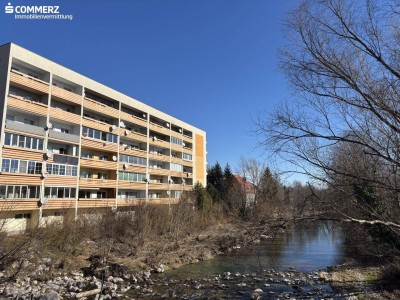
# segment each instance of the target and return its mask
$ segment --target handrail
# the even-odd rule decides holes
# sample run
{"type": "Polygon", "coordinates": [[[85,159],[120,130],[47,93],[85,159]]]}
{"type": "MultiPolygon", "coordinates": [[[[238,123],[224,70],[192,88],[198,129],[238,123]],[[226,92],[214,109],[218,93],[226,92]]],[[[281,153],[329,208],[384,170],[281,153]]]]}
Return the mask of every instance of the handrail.
{"type": "Polygon", "coordinates": [[[40,79],[34,77],[27,74],[21,72],[14,69],[11,69],[11,72],[16,74],[27,78],[32,80],[37,81],[44,84],[49,85],[49,83],[40,79]]]}

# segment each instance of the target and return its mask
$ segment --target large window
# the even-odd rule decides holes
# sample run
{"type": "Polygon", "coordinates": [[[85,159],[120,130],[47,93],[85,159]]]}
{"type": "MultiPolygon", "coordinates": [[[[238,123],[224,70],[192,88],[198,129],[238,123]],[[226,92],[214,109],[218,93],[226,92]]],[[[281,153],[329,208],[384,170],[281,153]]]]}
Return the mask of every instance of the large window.
{"type": "Polygon", "coordinates": [[[4,145],[10,146],[14,146],[22,148],[37,150],[43,150],[43,139],[20,135],[13,133],[5,133],[4,145]]]}
{"type": "Polygon", "coordinates": [[[3,158],[2,160],[2,164],[1,171],[4,172],[16,173],[29,174],[41,174],[42,170],[42,163],[40,162],[31,161],[16,159],[3,158]]]}
{"type": "Polygon", "coordinates": [[[171,139],[171,143],[176,144],[182,146],[182,144],[183,146],[182,139],[175,137],[172,136],[171,139]]]}
{"type": "Polygon", "coordinates": [[[192,155],[191,154],[183,153],[183,159],[186,160],[192,161],[192,155]]]}
{"type": "Polygon", "coordinates": [[[124,191],[119,190],[118,193],[117,198],[124,199],[134,199],[138,197],[138,192],[134,191],[124,191]]]}
{"type": "Polygon", "coordinates": [[[45,190],[45,197],[52,198],[75,198],[76,194],[76,188],[72,187],[46,187],[45,190]]]}
{"type": "Polygon", "coordinates": [[[64,165],[62,164],[47,163],[46,168],[47,172],[49,175],[68,176],[77,176],[77,166],[64,165]]]}
{"type": "Polygon", "coordinates": [[[118,179],[121,180],[132,181],[141,182],[145,181],[146,177],[146,174],[136,173],[129,172],[125,172],[119,171],[118,174],[118,179]]]}
{"type": "Polygon", "coordinates": [[[170,167],[171,170],[183,172],[183,166],[179,164],[173,163],[172,164],[171,162],[170,167]]]}
{"type": "Polygon", "coordinates": [[[109,142],[112,143],[118,143],[118,137],[117,135],[105,132],[90,128],[86,127],[83,127],[83,129],[82,134],[85,136],[96,139],[109,142]]]}
{"type": "Polygon", "coordinates": [[[0,199],[24,199],[35,198],[39,198],[40,194],[40,186],[36,186],[16,185],[0,185],[0,199]]]}
{"type": "Polygon", "coordinates": [[[121,162],[138,165],[146,165],[146,159],[141,157],[132,156],[120,154],[119,157],[119,162],[121,162]]]}

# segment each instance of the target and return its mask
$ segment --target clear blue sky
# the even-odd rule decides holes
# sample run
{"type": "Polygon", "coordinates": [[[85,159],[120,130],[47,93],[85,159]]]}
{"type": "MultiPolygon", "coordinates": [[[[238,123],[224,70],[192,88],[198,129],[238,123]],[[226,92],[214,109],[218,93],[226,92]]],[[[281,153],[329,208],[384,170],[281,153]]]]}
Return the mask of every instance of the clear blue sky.
{"type": "Polygon", "coordinates": [[[205,130],[207,134],[208,164],[214,164],[217,160],[223,165],[228,163],[235,169],[241,155],[263,160],[264,156],[260,150],[254,150],[257,141],[250,133],[254,126],[252,120],[259,110],[271,110],[280,101],[289,97],[285,80],[277,68],[277,50],[285,43],[282,32],[282,25],[285,12],[299,2],[294,0],[167,0],[83,0],[56,1],[10,0],[13,5],[59,5],[61,13],[74,15],[73,21],[47,20],[15,20],[12,15],[6,15],[2,6],[0,10],[0,45],[11,41],[145,103],[205,130]]]}

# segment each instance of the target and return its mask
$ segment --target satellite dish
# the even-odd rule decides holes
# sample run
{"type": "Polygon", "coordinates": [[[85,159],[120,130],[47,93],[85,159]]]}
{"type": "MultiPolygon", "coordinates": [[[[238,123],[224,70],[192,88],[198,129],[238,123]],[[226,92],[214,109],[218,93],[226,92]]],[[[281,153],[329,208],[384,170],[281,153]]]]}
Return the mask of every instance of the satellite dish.
{"type": "Polygon", "coordinates": [[[53,156],[53,150],[48,149],[46,153],[46,157],[48,158],[52,158],[53,156]]]}
{"type": "Polygon", "coordinates": [[[184,147],[187,145],[183,142],[182,145],[184,147]]]}
{"type": "Polygon", "coordinates": [[[116,212],[117,211],[117,207],[114,206],[111,208],[112,212],[116,212]]]}
{"type": "Polygon", "coordinates": [[[167,121],[166,126],[167,127],[168,127],[169,129],[170,125],[167,121]]]}
{"type": "Polygon", "coordinates": [[[110,131],[116,130],[117,128],[117,126],[116,125],[113,125],[110,127],[110,131]]]}
{"type": "Polygon", "coordinates": [[[148,116],[145,114],[143,114],[143,118],[146,118],[148,116]]]}
{"type": "Polygon", "coordinates": [[[48,199],[44,197],[40,197],[40,200],[39,201],[41,205],[45,205],[48,201],[48,199]]]}
{"type": "Polygon", "coordinates": [[[153,138],[153,141],[157,141],[157,137],[155,135],[153,138]]]}
{"type": "Polygon", "coordinates": [[[125,128],[125,125],[123,121],[120,121],[120,127],[125,128]]]}
{"type": "Polygon", "coordinates": [[[182,129],[180,128],[179,127],[179,132],[182,133],[182,129]]]}
{"type": "Polygon", "coordinates": [[[182,178],[182,184],[185,184],[185,179],[182,178]]]}
{"type": "Polygon", "coordinates": [[[170,195],[170,191],[167,191],[167,195],[170,195]]]}
{"type": "Polygon", "coordinates": [[[52,128],[53,127],[52,123],[48,122],[46,124],[46,130],[48,130],[52,128]]]}
{"type": "Polygon", "coordinates": [[[123,167],[124,169],[128,169],[129,166],[128,163],[124,163],[123,167]]]}
{"type": "Polygon", "coordinates": [[[125,130],[125,134],[126,136],[130,134],[132,132],[129,130],[125,130]]]}
{"type": "Polygon", "coordinates": [[[44,178],[46,178],[48,174],[47,171],[42,171],[41,176],[44,178]]]}
{"type": "Polygon", "coordinates": [[[117,156],[113,155],[115,156],[112,156],[112,160],[115,161],[117,161],[117,156]]]}

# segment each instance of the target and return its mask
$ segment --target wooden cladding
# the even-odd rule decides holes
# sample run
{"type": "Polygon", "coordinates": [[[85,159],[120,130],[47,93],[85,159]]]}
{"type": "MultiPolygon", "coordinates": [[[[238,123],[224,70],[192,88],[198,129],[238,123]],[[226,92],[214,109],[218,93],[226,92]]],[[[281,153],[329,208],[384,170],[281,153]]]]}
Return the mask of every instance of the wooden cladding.
{"type": "Polygon", "coordinates": [[[80,125],[81,117],[80,115],[62,110],[63,109],[51,107],[50,110],[50,118],[53,119],[65,121],[76,124],[80,125]]]}
{"type": "Polygon", "coordinates": [[[166,169],[153,168],[149,168],[149,173],[152,175],[162,175],[166,176],[170,174],[170,170],[166,169]]]}
{"type": "Polygon", "coordinates": [[[19,211],[34,210],[38,208],[38,199],[16,199],[12,200],[1,200],[0,203],[0,211],[2,212],[15,211],[19,211]]]}
{"type": "Polygon", "coordinates": [[[26,174],[10,173],[2,172],[0,175],[0,181],[2,184],[19,185],[41,185],[41,179],[40,175],[34,174],[26,174]]]}
{"type": "Polygon", "coordinates": [[[119,170],[124,170],[132,172],[142,173],[146,173],[146,166],[141,166],[128,164],[128,167],[126,168],[124,167],[124,163],[119,163],[119,170]]]}
{"type": "Polygon", "coordinates": [[[153,160],[166,162],[170,162],[170,156],[159,154],[149,154],[149,160],[153,160]]]}
{"type": "Polygon", "coordinates": [[[116,170],[117,168],[117,162],[113,161],[98,160],[86,158],[81,158],[80,163],[81,167],[93,168],[98,169],[103,169],[116,170]]]}
{"type": "Polygon", "coordinates": [[[99,130],[104,132],[108,132],[119,135],[118,134],[120,129],[117,127],[114,129],[112,129],[112,125],[99,121],[84,117],[83,116],[82,125],[84,126],[99,130]]]}
{"type": "Polygon", "coordinates": [[[22,99],[10,96],[9,95],[7,103],[8,107],[16,109],[22,111],[38,115],[45,116],[47,115],[48,108],[47,105],[30,100],[22,99]]]}
{"type": "Polygon", "coordinates": [[[113,143],[105,142],[107,141],[101,141],[95,140],[88,138],[84,137],[81,139],[81,143],[82,147],[85,147],[95,149],[99,151],[117,152],[118,150],[118,145],[113,143]]]}
{"type": "Polygon", "coordinates": [[[169,189],[169,184],[163,183],[149,183],[149,191],[152,190],[164,190],[164,191],[169,189]]]}
{"type": "Polygon", "coordinates": [[[60,176],[48,175],[45,179],[45,186],[63,186],[74,187],[76,186],[78,181],[77,177],[69,176],[60,176]]]}
{"type": "Polygon", "coordinates": [[[111,107],[104,104],[88,98],[86,96],[83,101],[83,103],[84,107],[97,112],[108,115],[114,118],[118,118],[119,116],[119,110],[111,107]]]}
{"type": "Polygon", "coordinates": [[[79,183],[80,187],[85,188],[85,187],[88,188],[116,188],[117,184],[117,180],[101,179],[81,178],[79,181],[79,183]]]}
{"type": "Polygon", "coordinates": [[[126,189],[143,190],[143,192],[146,188],[146,183],[144,182],[134,182],[122,180],[119,180],[118,183],[118,188],[121,189],[126,189]]]}
{"type": "Polygon", "coordinates": [[[55,198],[57,199],[48,198],[48,200],[46,204],[42,207],[44,210],[49,209],[68,209],[75,208],[76,206],[76,200],[71,198],[55,198]]]}
{"type": "Polygon", "coordinates": [[[121,129],[121,136],[122,136],[126,138],[147,143],[147,135],[142,134],[135,132],[130,132],[130,134],[127,130],[123,129],[121,129]],[[126,133],[128,132],[128,134],[126,133]]]}
{"type": "Polygon", "coordinates": [[[170,129],[168,128],[163,127],[160,125],[154,123],[150,123],[150,127],[149,125],[150,130],[161,133],[167,135],[171,134],[170,133],[170,129]]]}
{"type": "Polygon", "coordinates": [[[24,88],[28,88],[37,92],[43,93],[46,94],[49,92],[49,84],[43,81],[30,76],[19,72],[13,71],[11,71],[10,76],[10,82],[17,86],[24,88]]]}
{"type": "Polygon", "coordinates": [[[78,202],[78,209],[83,208],[94,208],[111,207],[115,207],[116,201],[116,199],[114,198],[98,199],[92,199],[86,198],[84,199],[79,199],[78,202]]]}
{"type": "Polygon", "coordinates": [[[15,158],[29,160],[42,161],[43,159],[43,152],[36,151],[34,150],[17,148],[13,148],[10,146],[4,146],[2,156],[5,158],[15,158]]]}
{"type": "Polygon", "coordinates": [[[54,86],[52,86],[52,91],[51,89],[52,96],[53,96],[60,99],[66,100],[73,103],[81,105],[82,101],[82,96],[58,87],[54,86]]]}
{"type": "Polygon", "coordinates": [[[128,147],[120,146],[120,153],[122,154],[131,155],[135,156],[142,157],[146,158],[147,156],[147,151],[143,150],[136,149],[132,149],[128,147]]]}
{"type": "Polygon", "coordinates": [[[121,111],[120,114],[120,118],[124,121],[126,121],[135,124],[145,127],[147,127],[147,120],[140,118],[134,115],[132,115],[128,113],[121,111]]]}

